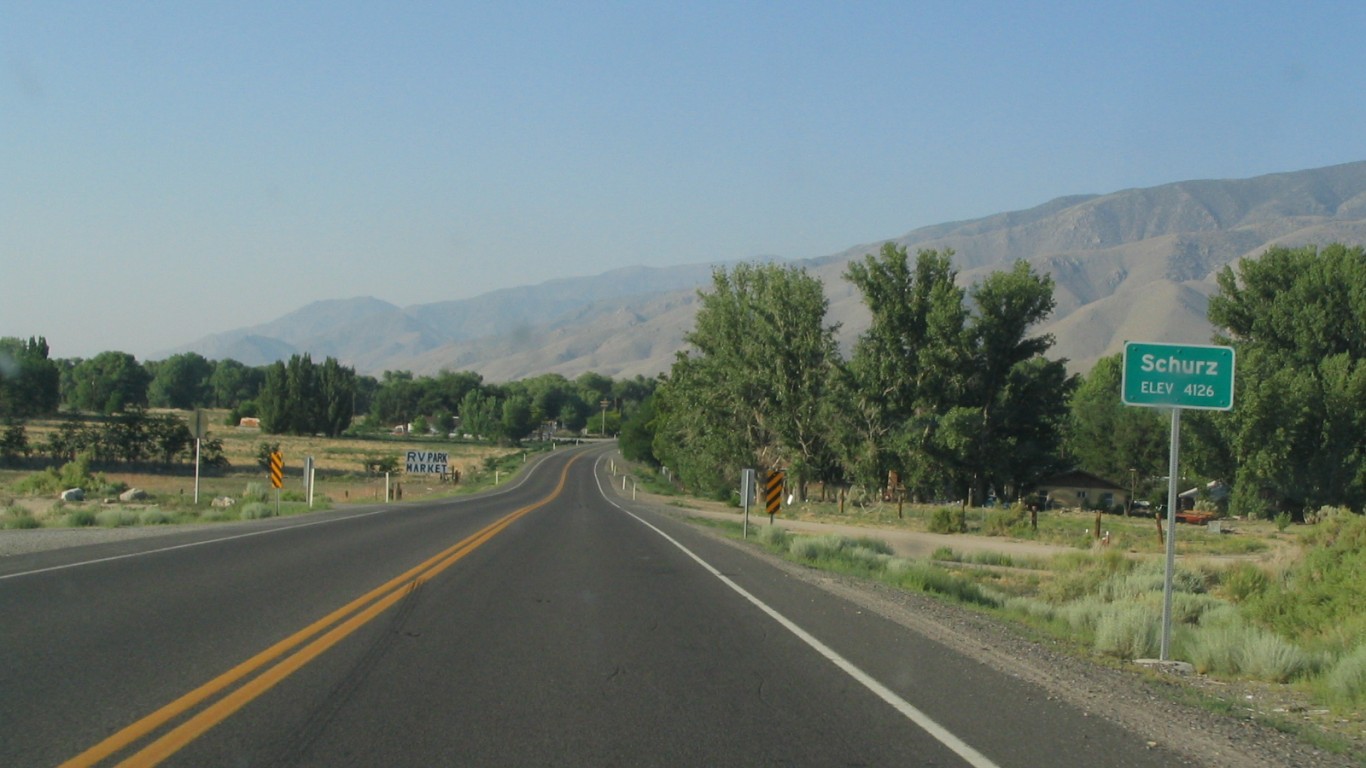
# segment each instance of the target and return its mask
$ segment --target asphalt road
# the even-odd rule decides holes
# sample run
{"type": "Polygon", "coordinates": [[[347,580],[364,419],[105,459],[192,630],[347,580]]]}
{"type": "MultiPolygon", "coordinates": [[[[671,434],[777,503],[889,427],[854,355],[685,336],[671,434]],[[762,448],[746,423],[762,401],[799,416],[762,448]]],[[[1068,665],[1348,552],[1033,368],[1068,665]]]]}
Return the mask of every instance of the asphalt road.
{"type": "Polygon", "coordinates": [[[0,562],[0,766],[152,764],[203,766],[671,765],[1161,766],[1181,763],[1175,755],[865,610],[658,510],[634,504],[611,488],[602,447],[552,453],[509,489],[460,500],[366,508],[6,558],[0,562]]]}

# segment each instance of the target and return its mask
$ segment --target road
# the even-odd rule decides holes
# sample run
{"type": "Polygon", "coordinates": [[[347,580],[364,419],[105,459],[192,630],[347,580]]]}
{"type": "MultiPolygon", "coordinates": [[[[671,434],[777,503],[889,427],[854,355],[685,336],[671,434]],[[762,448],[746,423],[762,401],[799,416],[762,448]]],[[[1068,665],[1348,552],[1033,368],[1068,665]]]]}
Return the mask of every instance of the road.
{"type": "Polygon", "coordinates": [[[465,499],[363,508],[4,558],[0,572],[0,766],[151,764],[196,766],[673,765],[1161,766],[1181,763],[1180,757],[853,604],[686,523],[614,492],[601,447],[553,452],[508,489],[465,499]]]}

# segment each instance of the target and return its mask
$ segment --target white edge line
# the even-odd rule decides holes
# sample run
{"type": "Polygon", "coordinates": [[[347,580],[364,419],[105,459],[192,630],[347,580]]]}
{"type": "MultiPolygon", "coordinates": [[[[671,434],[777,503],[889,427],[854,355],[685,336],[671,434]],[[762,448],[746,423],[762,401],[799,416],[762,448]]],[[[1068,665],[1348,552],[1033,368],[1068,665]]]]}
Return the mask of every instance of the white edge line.
{"type": "Polygon", "coordinates": [[[599,457],[594,473],[599,492],[607,502],[655,532],[684,553],[723,583],[762,611],[831,662],[975,768],[999,768],[996,764],[924,713],[796,624],[739,585],[667,533],[616,502],[604,491],[598,469],[603,457],[599,457]]]}
{"type": "MultiPolygon", "coordinates": [[[[400,504],[366,512],[317,520],[199,541],[88,560],[80,561],[9,574],[0,575],[0,581],[97,564],[150,555],[251,537],[294,530],[318,525],[348,521],[388,512],[395,512],[404,509],[400,504]]],[[[481,499],[513,491],[523,485],[540,466],[540,461],[532,465],[517,483],[477,497],[481,499]]],[[[415,502],[413,506],[432,503],[432,501],[415,502]]],[[[474,499],[454,499],[457,502],[474,499]]]]}

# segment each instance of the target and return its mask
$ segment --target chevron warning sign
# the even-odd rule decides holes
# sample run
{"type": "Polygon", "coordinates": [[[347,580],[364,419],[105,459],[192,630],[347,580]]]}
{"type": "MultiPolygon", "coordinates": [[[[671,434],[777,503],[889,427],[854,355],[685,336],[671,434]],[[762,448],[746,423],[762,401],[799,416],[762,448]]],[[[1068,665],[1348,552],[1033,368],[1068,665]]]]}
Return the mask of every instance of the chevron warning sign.
{"type": "Polygon", "coordinates": [[[780,511],[785,478],[785,470],[775,470],[768,475],[765,485],[765,500],[767,513],[771,516],[776,514],[780,511]]]}
{"type": "Polygon", "coordinates": [[[269,469],[272,486],[278,489],[282,487],[283,483],[283,457],[282,452],[275,451],[270,454],[269,469]]]}

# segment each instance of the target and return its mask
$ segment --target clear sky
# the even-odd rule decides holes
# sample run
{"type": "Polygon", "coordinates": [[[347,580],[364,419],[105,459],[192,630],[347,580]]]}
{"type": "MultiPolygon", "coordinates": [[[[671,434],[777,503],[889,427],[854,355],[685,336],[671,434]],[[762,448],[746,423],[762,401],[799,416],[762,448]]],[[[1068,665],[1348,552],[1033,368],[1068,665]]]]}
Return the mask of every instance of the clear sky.
{"type": "Polygon", "coordinates": [[[45,335],[59,358],[116,349],[144,358],[207,334],[268,321],[315,300],[371,295],[405,307],[631,265],[678,265],[774,256],[805,259],[904,234],[915,227],[1031,207],[1061,195],[1106,192],[1196,178],[1238,178],[1366,159],[1366,4],[1359,2],[686,2],[222,2],[60,2],[0,0],[0,336],[45,335]]]}

